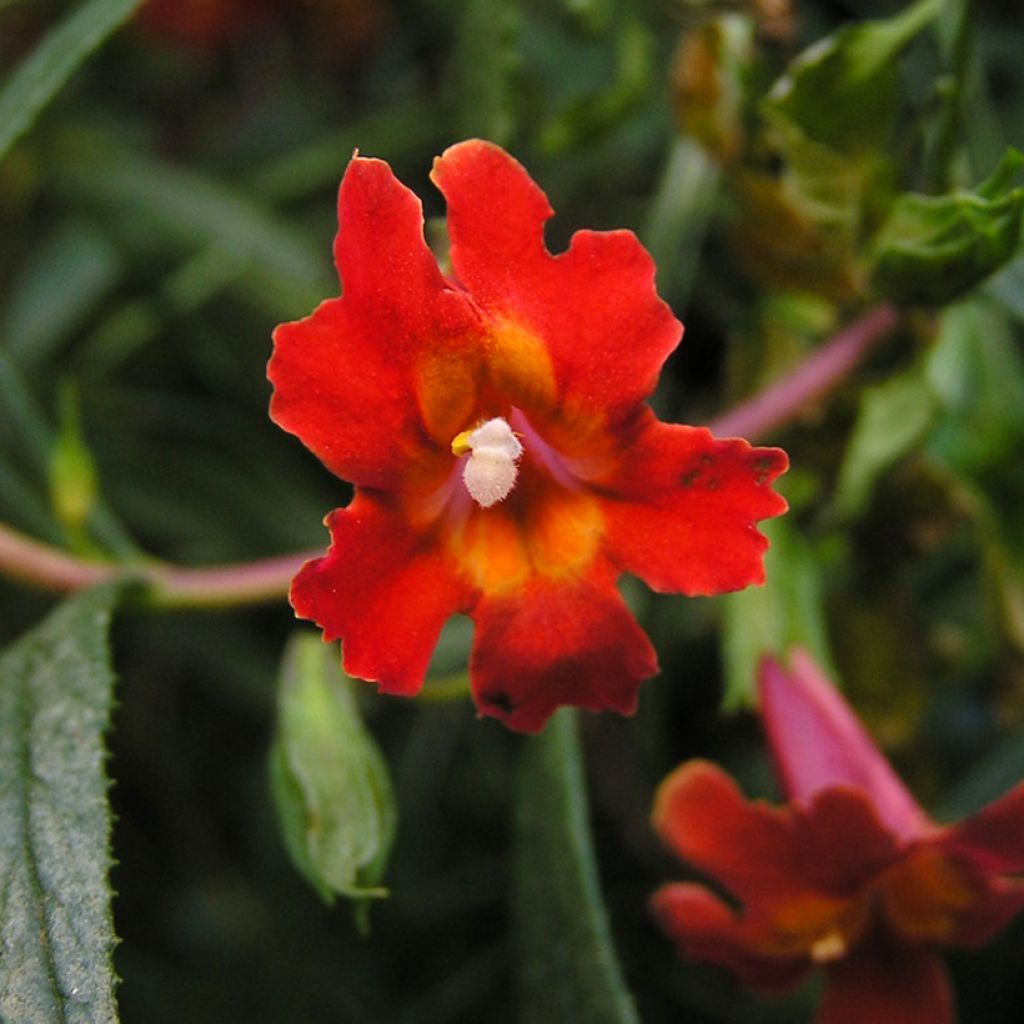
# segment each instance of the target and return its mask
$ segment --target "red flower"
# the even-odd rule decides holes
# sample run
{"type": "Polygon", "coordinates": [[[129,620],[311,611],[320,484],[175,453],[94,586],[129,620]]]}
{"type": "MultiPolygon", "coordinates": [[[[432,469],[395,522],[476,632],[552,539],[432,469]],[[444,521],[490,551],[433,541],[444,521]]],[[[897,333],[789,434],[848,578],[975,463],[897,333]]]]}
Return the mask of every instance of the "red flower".
{"type": "Polygon", "coordinates": [[[790,987],[816,966],[826,969],[826,985],[816,1024],[947,1024],[954,1020],[953,999],[938,947],[983,945],[1024,906],[1024,784],[962,823],[943,827],[932,821],[910,795],[848,707],[805,653],[793,652],[790,672],[768,659],[761,668],[760,691],[767,737],[790,802],[781,809],[745,800],[732,779],[709,762],[693,761],[680,766],[659,788],[654,814],[655,827],[679,856],[720,885],[734,903],[727,903],[700,884],[670,883],[654,894],[653,909],[662,926],[684,954],[728,967],[748,983],[765,991],[790,987]]]}
{"type": "Polygon", "coordinates": [[[663,361],[680,340],[681,326],[654,291],[654,264],[631,232],[578,232],[566,252],[553,257],[544,246],[543,225],[552,213],[545,197],[519,164],[495,145],[472,140],[452,147],[434,163],[433,179],[447,199],[453,274],[445,277],[424,241],[421,205],[380,160],[353,158],[341,184],[335,256],[345,294],[325,302],[306,320],[278,327],[268,374],[275,387],[270,415],[357,490],[351,504],[327,517],[333,543],[325,556],[305,564],[292,585],[295,612],[322,625],[326,639],[342,638],[346,671],[394,694],[418,692],[441,626],[452,613],[470,614],[476,626],[470,666],[477,708],[522,731],[536,731],[560,704],[632,712],[640,682],[657,671],[655,652],[617,593],[616,579],[633,572],[657,590],[710,595],[763,581],[764,540],[754,523],[786,509],[769,484],[787,466],[784,452],[713,438],[706,429],[660,423],[645,404],[663,361]]]}

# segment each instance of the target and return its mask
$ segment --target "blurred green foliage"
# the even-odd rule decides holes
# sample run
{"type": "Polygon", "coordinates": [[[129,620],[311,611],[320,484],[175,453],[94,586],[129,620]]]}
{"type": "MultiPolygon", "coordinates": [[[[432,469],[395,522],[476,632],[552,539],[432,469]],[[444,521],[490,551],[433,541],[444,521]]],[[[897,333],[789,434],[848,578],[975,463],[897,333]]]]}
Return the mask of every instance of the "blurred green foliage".
{"type": "MultiPolygon", "coordinates": [[[[1021,189],[1013,185],[1024,124],[1024,27],[1013,4],[882,0],[558,0],[270,0],[201,44],[139,17],[96,46],[132,4],[0,1],[0,112],[0,224],[0,521],[75,551],[203,565],[315,548],[327,541],[321,518],[351,492],[266,418],[269,332],[338,290],[330,256],[336,187],[353,150],[387,159],[437,218],[444,208],[426,178],[433,155],[475,133],[507,145],[548,193],[558,214],[547,233],[556,251],[577,228],[633,227],[659,260],[659,287],[688,329],[653,401],[664,418],[699,424],[795,366],[857,312],[889,297],[912,305],[901,329],[833,395],[766,440],[790,451],[789,517],[774,525],[767,588],[709,601],[660,596],[623,586],[658,649],[664,675],[645,686],[635,719],[581,716],[595,857],[612,942],[641,1020],[761,1024],[809,1019],[813,990],[763,1002],[717,972],[681,961],[648,921],[644,902],[657,884],[683,871],[659,849],[645,821],[656,782],[686,756],[717,757],[757,793],[772,787],[749,701],[756,647],[800,640],[832,663],[856,706],[927,806],[952,812],[976,807],[1024,775],[1024,260],[1019,256],[1021,189]],[[93,36],[65,26],[88,16],[93,36]]],[[[112,744],[118,996],[124,1022],[443,1024],[519,1020],[512,821],[532,803],[558,805],[539,767],[516,769],[527,744],[458,702],[383,699],[364,686],[354,696],[391,772],[399,826],[368,937],[360,937],[346,908],[328,909],[289,863],[266,778],[281,655],[295,622],[284,601],[255,610],[122,615],[115,624],[113,653],[121,681],[112,744]]],[[[1012,1020],[1024,997],[1024,932],[1020,924],[986,951],[952,958],[963,1021],[1012,1020]]],[[[0,629],[8,642],[40,620],[51,601],[4,580],[0,629]]],[[[461,620],[447,628],[434,663],[439,674],[464,666],[469,632],[461,620]]]]}

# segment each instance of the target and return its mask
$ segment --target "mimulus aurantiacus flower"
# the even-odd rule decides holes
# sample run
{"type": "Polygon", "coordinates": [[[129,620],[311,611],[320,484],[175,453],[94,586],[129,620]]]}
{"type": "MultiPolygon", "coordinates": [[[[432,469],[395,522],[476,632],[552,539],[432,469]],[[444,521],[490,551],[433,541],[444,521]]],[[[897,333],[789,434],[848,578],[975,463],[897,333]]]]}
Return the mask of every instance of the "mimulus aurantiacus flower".
{"type": "Polygon", "coordinates": [[[341,183],[335,255],[344,294],[321,304],[308,319],[278,327],[268,374],[275,388],[270,415],[297,436],[335,473],[356,486],[352,502],[326,519],[333,541],[327,554],[306,564],[293,582],[291,600],[298,615],[318,622],[327,639],[341,638],[345,668],[353,676],[377,682],[384,693],[417,693],[441,628],[454,612],[471,616],[476,627],[469,674],[478,709],[521,731],[536,731],[560,704],[632,712],[640,683],[658,670],[655,653],[615,588],[621,572],[633,573],[657,590],[705,596],[762,582],[765,540],[754,524],[786,509],[770,483],[787,467],[784,452],[713,438],[706,429],[660,423],[644,402],[683,329],[655,292],[653,262],[630,231],[577,232],[566,252],[552,256],[544,246],[543,225],[552,212],[544,195],[515,160],[493,144],[474,140],[451,147],[435,163],[432,177],[447,201],[452,273],[445,277],[424,240],[421,204],[381,160],[353,158],[341,183]]]}
{"type": "Polygon", "coordinates": [[[763,663],[759,683],[766,734],[789,801],[783,809],[745,800],[733,780],[716,766],[702,761],[686,762],[662,783],[655,802],[654,824],[671,849],[728,894],[729,903],[697,883],[667,884],[654,895],[653,908],[659,923],[685,955],[725,966],[754,987],[767,991],[789,988],[814,968],[824,968],[827,977],[816,1024],[951,1024],[955,1017],[948,977],[939,952],[942,947],[983,945],[1024,906],[1024,783],[971,818],[954,825],[937,825],[913,799],[849,708],[804,652],[793,652],[789,671],[770,659],[763,663]]]}

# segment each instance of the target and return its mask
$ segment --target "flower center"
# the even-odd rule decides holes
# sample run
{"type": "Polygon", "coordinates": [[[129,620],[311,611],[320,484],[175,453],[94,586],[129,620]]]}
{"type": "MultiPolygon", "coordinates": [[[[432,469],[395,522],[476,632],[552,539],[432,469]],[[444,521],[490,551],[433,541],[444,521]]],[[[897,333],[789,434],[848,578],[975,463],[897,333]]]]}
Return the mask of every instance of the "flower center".
{"type": "Polygon", "coordinates": [[[463,479],[470,494],[481,507],[487,508],[506,498],[514,486],[518,475],[518,461],[523,452],[523,446],[504,418],[497,417],[486,421],[473,429],[459,433],[451,442],[452,453],[459,457],[468,454],[463,470],[463,479]]]}
{"type": "Polygon", "coordinates": [[[810,948],[810,957],[815,964],[824,965],[840,959],[846,955],[848,948],[847,942],[841,931],[837,928],[828,932],[813,942],[810,948]]]}

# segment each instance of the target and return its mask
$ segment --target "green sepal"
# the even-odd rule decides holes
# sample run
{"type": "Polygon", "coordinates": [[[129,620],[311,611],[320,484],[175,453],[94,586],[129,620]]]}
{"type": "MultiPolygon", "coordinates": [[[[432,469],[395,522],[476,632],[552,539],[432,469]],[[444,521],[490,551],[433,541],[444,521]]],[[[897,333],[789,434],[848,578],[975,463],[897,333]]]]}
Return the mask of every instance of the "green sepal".
{"type": "Polygon", "coordinates": [[[1024,186],[1011,187],[1024,169],[1024,153],[1009,148],[990,178],[973,191],[962,190],[938,197],[908,192],[898,197],[874,240],[869,257],[871,283],[878,292],[903,304],[943,305],[963,295],[1009,261],[1019,250],[1024,203],[1024,186]]]}
{"type": "Polygon", "coordinates": [[[98,493],[98,478],[95,462],[83,436],[77,392],[69,379],[62,383],[59,394],[59,427],[50,453],[49,466],[49,477],[52,506],[56,517],[64,528],[70,541],[78,550],[89,551],[86,525],[95,505],[98,493]]]}
{"type": "Polygon", "coordinates": [[[385,761],[360,716],[353,688],[355,684],[342,672],[336,648],[323,644],[318,635],[302,632],[293,636],[286,648],[280,675],[277,731],[270,751],[269,764],[271,788],[285,845],[293,864],[328,904],[339,895],[362,901],[388,896],[387,890],[379,885],[395,834],[396,812],[390,777],[385,761]]]}

